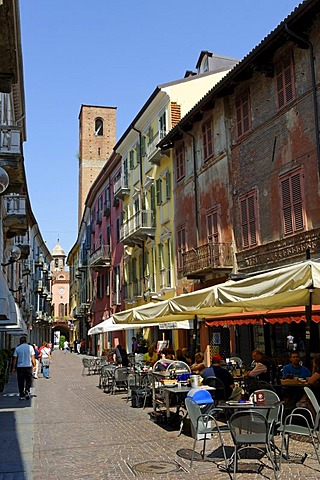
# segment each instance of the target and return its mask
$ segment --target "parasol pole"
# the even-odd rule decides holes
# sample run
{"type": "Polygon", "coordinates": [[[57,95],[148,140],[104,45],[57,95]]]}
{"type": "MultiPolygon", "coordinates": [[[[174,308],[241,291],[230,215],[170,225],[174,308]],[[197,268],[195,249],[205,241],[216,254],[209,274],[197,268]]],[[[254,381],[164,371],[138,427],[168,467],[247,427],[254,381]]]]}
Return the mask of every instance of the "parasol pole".
{"type": "MultiPolygon", "coordinates": [[[[310,338],[311,334],[310,334],[312,315],[312,300],[313,286],[312,286],[308,289],[309,291],[309,304],[305,306],[306,325],[305,344],[306,351],[305,360],[306,366],[310,368],[311,367],[310,360],[310,338]]],[[[309,246],[306,250],[306,260],[310,260],[311,257],[310,252],[310,248],[309,246]]]]}

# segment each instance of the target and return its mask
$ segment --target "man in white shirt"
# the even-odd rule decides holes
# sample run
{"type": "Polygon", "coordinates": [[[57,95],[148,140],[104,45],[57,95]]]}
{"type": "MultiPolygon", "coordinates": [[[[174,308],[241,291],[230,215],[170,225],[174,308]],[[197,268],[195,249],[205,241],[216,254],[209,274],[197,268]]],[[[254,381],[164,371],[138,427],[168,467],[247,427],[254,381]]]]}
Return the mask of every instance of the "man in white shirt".
{"type": "Polygon", "coordinates": [[[17,373],[17,377],[19,392],[20,400],[29,399],[30,397],[30,390],[32,383],[32,375],[33,369],[36,365],[34,348],[27,343],[26,337],[20,337],[20,345],[16,347],[13,356],[13,373],[16,369],[17,373]]]}

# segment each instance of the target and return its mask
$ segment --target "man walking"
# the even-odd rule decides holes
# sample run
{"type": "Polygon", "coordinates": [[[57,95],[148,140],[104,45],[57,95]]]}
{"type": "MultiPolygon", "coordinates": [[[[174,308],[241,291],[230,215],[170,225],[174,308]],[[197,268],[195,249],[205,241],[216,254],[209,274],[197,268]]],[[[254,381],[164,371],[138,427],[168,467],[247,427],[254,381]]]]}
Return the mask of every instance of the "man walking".
{"type": "Polygon", "coordinates": [[[35,354],[33,347],[27,343],[26,337],[20,337],[20,345],[16,347],[13,356],[13,373],[16,369],[17,373],[17,377],[19,392],[20,400],[29,399],[30,397],[30,390],[32,382],[32,376],[33,368],[36,367],[35,354]]]}

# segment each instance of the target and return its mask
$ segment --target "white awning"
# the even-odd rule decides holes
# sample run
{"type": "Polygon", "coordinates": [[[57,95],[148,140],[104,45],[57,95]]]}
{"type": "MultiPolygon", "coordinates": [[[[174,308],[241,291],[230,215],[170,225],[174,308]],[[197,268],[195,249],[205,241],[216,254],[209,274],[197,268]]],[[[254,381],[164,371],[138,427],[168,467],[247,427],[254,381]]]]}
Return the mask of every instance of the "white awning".
{"type": "Polygon", "coordinates": [[[193,329],[192,322],[188,320],[179,322],[170,322],[159,324],[152,323],[124,324],[115,324],[113,317],[111,317],[98,324],[93,327],[88,331],[88,335],[100,334],[115,331],[127,330],[132,329],[138,329],[158,326],[162,329],[193,329]]]}
{"type": "Polygon", "coordinates": [[[15,302],[13,297],[10,292],[11,297],[9,297],[9,303],[12,308],[10,311],[11,319],[15,322],[5,325],[0,324],[0,332],[4,332],[13,335],[22,335],[28,333],[28,329],[26,324],[22,316],[21,311],[19,305],[15,302]]]}

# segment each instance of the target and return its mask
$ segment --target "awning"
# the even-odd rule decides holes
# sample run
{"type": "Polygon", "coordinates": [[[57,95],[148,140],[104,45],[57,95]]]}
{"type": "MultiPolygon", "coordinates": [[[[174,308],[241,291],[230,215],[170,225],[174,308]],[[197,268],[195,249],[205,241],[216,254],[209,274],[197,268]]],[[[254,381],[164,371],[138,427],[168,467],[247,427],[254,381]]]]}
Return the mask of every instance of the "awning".
{"type": "Polygon", "coordinates": [[[12,294],[11,296],[12,300],[10,300],[9,304],[10,302],[11,306],[13,301],[13,309],[15,310],[11,310],[12,319],[15,323],[8,325],[0,326],[0,332],[4,332],[11,335],[27,335],[28,331],[27,325],[26,324],[22,316],[20,308],[16,302],[14,300],[12,294]]]}
{"type": "Polygon", "coordinates": [[[9,289],[7,282],[2,271],[0,269],[0,326],[10,325],[11,324],[15,324],[15,315],[16,317],[14,304],[15,302],[13,296],[9,289]]]}
{"type": "Polygon", "coordinates": [[[234,314],[246,312],[268,311],[294,307],[320,304],[320,261],[307,260],[298,263],[260,273],[239,281],[230,281],[176,297],[154,304],[149,304],[114,314],[114,318],[117,323],[130,323],[147,322],[158,323],[166,321],[177,321],[191,319],[195,317],[207,318],[212,316],[219,317],[229,314],[234,314]]]}
{"type": "Polygon", "coordinates": [[[173,322],[163,323],[159,324],[153,323],[143,323],[135,324],[131,323],[125,324],[115,324],[113,317],[111,317],[98,324],[93,327],[88,331],[88,335],[100,334],[115,331],[144,328],[154,326],[152,327],[158,326],[162,329],[192,329],[193,327],[191,321],[173,322]]]}
{"type": "MultiPolygon", "coordinates": [[[[295,322],[297,323],[306,322],[305,307],[293,307],[289,308],[274,310],[250,312],[241,313],[229,315],[225,315],[222,317],[217,317],[210,319],[206,319],[206,325],[213,327],[221,326],[259,324],[267,323],[274,324],[279,323],[279,324],[295,322]]],[[[312,311],[312,320],[316,323],[320,323],[320,305],[314,305],[312,311]]]]}

